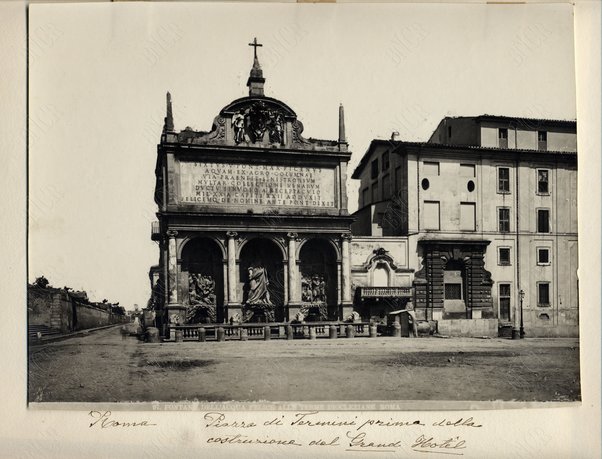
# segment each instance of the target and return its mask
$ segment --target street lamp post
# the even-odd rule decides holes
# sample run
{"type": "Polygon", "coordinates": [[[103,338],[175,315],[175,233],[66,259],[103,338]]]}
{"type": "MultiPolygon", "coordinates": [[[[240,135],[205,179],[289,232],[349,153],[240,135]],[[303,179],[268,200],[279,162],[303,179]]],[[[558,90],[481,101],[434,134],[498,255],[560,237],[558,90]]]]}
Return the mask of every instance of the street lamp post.
{"type": "Polygon", "coordinates": [[[520,339],[523,339],[525,335],[524,329],[523,314],[523,301],[525,294],[525,293],[522,289],[519,291],[520,305],[520,329],[519,336],[520,334],[520,339]]]}

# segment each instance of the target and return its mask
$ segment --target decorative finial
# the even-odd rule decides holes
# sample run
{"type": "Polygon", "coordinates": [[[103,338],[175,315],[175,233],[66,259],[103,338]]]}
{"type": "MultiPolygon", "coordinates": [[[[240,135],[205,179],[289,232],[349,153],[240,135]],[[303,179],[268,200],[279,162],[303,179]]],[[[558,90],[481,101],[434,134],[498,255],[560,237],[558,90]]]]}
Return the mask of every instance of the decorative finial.
{"type": "Polygon", "coordinates": [[[342,104],[342,102],[339,107],[339,137],[338,141],[341,145],[341,143],[346,143],[345,129],[344,112],[344,108],[342,104]]]}
{"type": "Polygon", "coordinates": [[[258,42],[256,36],[251,44],[250,42],[249,45],[254,47],[254,57],[253,66],[251,70],[250,75],[247,82],[247,86],[249,87],[249,96],[264,96],[264,90],[263,86],[265,82],[265,78],[263,78],[263,73],[257,57],[257,47],[262,47],[263,45],[258,42]]]}
{"type": "Polygon", "coordinates": [[[166,97],[166,116],[164,119],[164,123],[163,132],[174,132],[174,124],[173,120],[172,107],[171,96],[170,92],[167,92],[166,97]]]}

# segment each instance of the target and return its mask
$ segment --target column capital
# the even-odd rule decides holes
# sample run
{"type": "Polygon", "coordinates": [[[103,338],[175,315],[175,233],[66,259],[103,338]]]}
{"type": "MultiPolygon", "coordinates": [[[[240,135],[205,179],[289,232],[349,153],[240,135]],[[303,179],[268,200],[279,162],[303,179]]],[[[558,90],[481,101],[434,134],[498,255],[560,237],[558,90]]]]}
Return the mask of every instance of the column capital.
{"type": "Polygon", "coordinates": [[[289,232],[288,234],[287,232],[287,237],[291,240],[297,240],[299,236],[298,233],[294,232],[289,232]]]}
{"type": "Polygon", "coordinates": [[[174,238],[178,235],[178,231],[171,229],[167,231],[166,234],[168,238],[174,238]]]}
{"type": "Polygon", "coordinates": [[[352,234],[350,233],[345,233],[341,234],[341,239],[344,241],[351,241],[352,239],[352,234]]]}
{"type": "Polygon", "coordinates": [[[237,232],[233,231],[228,231],[227,230],[226,235],[228,238],[232,238],[234,239],[238,238],[239,234],[237,232]]]}

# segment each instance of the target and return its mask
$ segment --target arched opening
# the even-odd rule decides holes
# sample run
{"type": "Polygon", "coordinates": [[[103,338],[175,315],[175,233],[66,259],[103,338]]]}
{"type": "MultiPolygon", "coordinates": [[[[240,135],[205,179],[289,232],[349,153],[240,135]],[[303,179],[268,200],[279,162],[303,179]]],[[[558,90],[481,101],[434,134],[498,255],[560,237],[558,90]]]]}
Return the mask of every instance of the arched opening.
{"type": "Polygon", "coordinates": [[[182,291],[183,303],[187,308],[185,323],[222,323],[225,317],[224,304],[223,258],[220,248],[216,242],[209,238],[194,238],[186,244],[182,251],[182,258],[180,284],[180,290],[182,291]]]}
{"type": "Polygon", "coordinates": [[[378,287],[389,287],[389,272],[387,268],[385,263],[378,263],[373,271],[373,281],[372,285],[378,287]]]}
{"type": "Polygon", "coordinates": [[[302,311],[306,317],[306,321],[335,320],[338,316],[337,293],[338,282],[337,273],[337,253],[328,241],[316,238],[308,241],[302,246],[299,255],[299,265],[301,288],[302,311]]]}
{"type": "Polygon", "coordinates": [[[444,308],[446,313],[466,313],[466,308],[465,302],[466,296],[466,286],[465,265],[463,261],[456,259],[450,259],[446,264],[443,272],[444,290],[444,308]]]}
{"type": "Polygon", "coordinates": [[[283,253],[279,246],[272,240],[265,238],[257,238],[246,243],[243,247],[240,254],[239,276],[240,282],[239,287],[242,291],[243,321],[248,322],[268,322],[284,320],[284,284],[283,253]]]}

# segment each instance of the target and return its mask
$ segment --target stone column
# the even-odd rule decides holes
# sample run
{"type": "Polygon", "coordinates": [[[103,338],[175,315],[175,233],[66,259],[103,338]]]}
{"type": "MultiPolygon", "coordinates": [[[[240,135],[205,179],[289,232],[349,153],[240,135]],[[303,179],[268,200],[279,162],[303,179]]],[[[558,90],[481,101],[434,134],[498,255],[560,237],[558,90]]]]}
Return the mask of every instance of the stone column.
{"type": "Polygon", "coordinates": [[[237,303],[236,260],[236,240],[238,233],[230,231],[226,233],[227,237],[227,272],[228,294],[228,303],[237,303]]]}
{"type": "Polygon", "coordinates": [[[178,232],[174,230],[168,230],[166,234],[168,239],[168,260],[167,264],[168,277],[167,281],[169,301],[167,307],[169,323],[184,323],[185,318],[184,313],[185,308],[181,304],[179,300],[178,289],[178,274],[177,251],[177,246],[176,239],[178,232]]]}
{"type": "Polygon", "coordinates": [[[168,264],[169,286],[169,304],[178,304],[178,296],[177,261],[177,252],[176,241],[177,231],[173,230],[167,230],[168,244],[168,264]]]}
{"type": "Polygon", "coordinates": [[[288,233],[288,283],[289,303],[297,303],[300,301],[298,283],[298,273],[296,255],[296,241],[298,237],[298,233],[288,233]]]}
{"type": "Polygon", "coordinates": [[[301,303],[299,284],[299,272],[296,255],[296,245],[298,237],[297,233],[292,232],[287,234],[288,240],[288,319],[289,321],[293,319],[295,315],[299,312],[301,303]]]}
{"type": "Polygon", "coordinates": [[[351,233],[345,233],[341,235],[341,249],[342,253],[341,260],[341,293],[342,299],[343,319],[353,312],[353,307],[351,295],[351,274],[350,251],[350,242],[352,238],[351,233]]]}
{"type": "Polygon", "coordinates": [[[283,269],[283,304],[286,305],[287,301],[290,296],[289,289],[290,284],[289,273],[288,260],[287,260],[283,262],[282,271],[283,269]]]}
{"type": "Polygon", "coordinates": [[[228,320],[235,315],[238,314],[242,317],[242,312],[237,294],[238,280],[236,258],[236,240],[238,237],[238,232],[229,231],[226,233],[227,237],[227,287],[228,294],[227,298],[228,306],[228,317],[226,319],[228,320]]]}

